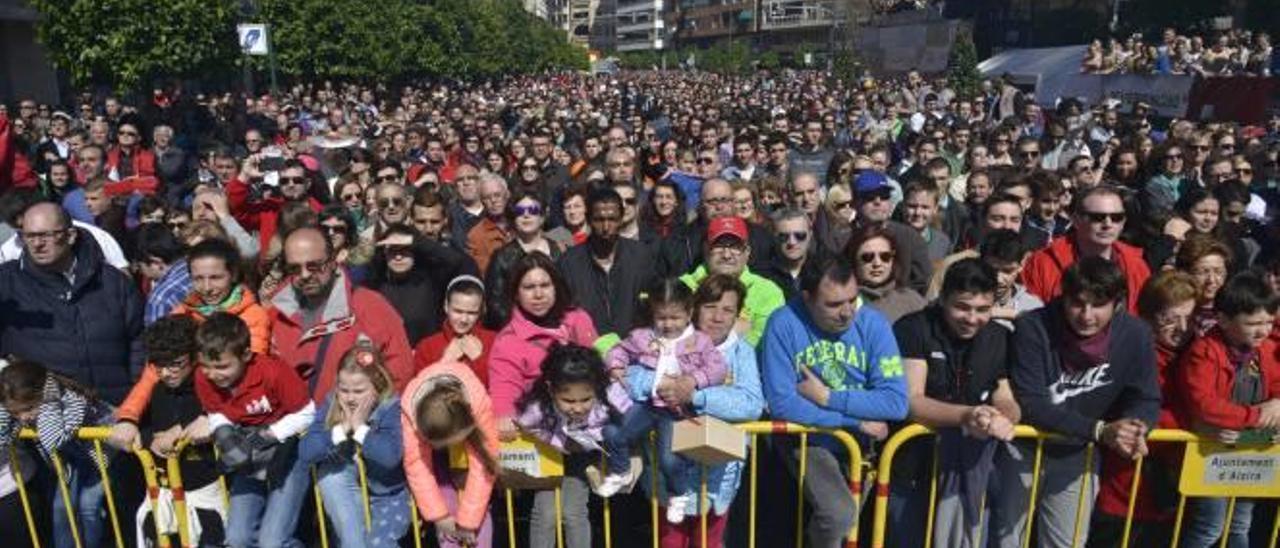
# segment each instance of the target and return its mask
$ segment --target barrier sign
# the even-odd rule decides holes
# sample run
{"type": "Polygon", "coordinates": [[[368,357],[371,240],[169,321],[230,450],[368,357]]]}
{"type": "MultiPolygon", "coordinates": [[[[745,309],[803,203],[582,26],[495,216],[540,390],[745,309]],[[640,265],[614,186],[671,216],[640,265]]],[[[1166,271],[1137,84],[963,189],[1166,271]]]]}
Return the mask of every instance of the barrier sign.
{"type": "Polygon", "coordinates": [[[1179,488],[1182,494],[1188,496],[1208,496],[1221,497],[1234,496],[1272,498],[1280,498],[1280,446],[1270,445],[1252,447],[1227,445],[1210,442],[1192,443],[1187,444],[1179,488]]]}

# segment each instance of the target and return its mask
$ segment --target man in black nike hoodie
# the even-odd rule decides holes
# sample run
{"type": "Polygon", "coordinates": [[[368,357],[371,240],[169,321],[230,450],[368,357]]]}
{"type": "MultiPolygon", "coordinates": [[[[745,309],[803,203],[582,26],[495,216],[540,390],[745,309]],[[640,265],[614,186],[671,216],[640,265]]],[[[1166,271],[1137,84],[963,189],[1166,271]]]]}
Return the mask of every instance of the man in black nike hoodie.
{"type": "MultiPolygon", "coordinates": [[[[1147,453],[1145,437],[1158,419],[1160,400],[1153,336],[1146,324],[1126,312],[1127,279],[1115,264],[1102,258],[1088,258],[1073,264],[1062,277],[1063,295],[1044,308],[1024,314],[1016,320],[1010,373],[1015,396],[1023,411],[1023,423],[1062,437],[1045,443],[1038,490],[1036,540],[1033,545],[1051,548],[1084,545],[1088,535],[1088,523],[1097,490],[1099,451],[1110,450],[1132,459],[1147,453]],[[1082,500],[1085,507],[1077,513],[1082,500]]],[[[1035,456],[1035,443],[1010,443],[997,459],[1001,490],[994,505],[995,535],[1001,548],[1022,546],[1022,535],[1026,528],[1026,512],[1035,456]]]]}

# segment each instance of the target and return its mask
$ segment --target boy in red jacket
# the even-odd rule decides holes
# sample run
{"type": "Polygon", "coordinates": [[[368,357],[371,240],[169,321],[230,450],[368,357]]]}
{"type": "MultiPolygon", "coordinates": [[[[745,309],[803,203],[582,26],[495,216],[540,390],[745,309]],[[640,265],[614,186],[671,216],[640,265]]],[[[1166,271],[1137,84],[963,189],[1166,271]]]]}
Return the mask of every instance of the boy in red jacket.
{"type": "MultiPolygon", "coordinates": [[[[1180,415],[1196,422],[1192,427],[1227,444],[1253,440],[1280,443],[1280,363],[1277,344],[1270,336],[1279,302],[1267,283],[1258,275],[1247,271],[1229,280],[1215,298],[1215,308],[1219,316],[1219,324],[1203,337],[1193,342],[1181,359],[1177,378],[1179,398],[1186,408],[1180,415]]],[[[1187,524],[1184,530],[1184,547],[1210,547],[1218,544],[1226,518],[1228,499],[1198,498],[1190,501],[1187,524]]],[[[1228,546],[1248,546],[1253,500],[1237,498],[1230,525],[1228,546]]]]}
{"type": "Polygon", "coordinates": [[[197,331],[196,337],[201,373],[195,380],[196,393],[206,413],[219,454],[220,464],[230,483],[230,512],[227,525],[227,543],[233,547],[298,545],[292,538],[309,481],[307,469],[296,456],[297,435],[304,432],[315,417],[315,408],[305,383],[293,368],[276,358],[251,352],[249,328],[239,317],[223,312],[211,314],[197,331]]]}

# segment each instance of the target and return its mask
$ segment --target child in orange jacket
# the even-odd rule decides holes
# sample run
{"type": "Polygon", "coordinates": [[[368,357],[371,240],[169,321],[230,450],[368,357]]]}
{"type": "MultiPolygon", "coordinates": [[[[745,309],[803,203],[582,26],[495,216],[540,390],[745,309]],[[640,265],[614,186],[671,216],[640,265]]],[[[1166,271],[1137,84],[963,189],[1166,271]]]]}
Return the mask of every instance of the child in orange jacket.
{"type": "Polygon", "coordinates": [[[434,525],[442,548],[469,546],[489,548],[492,541],[492,526],[487,511],[497,469],[496,456],[499,444],[490,399],[483,385],[467,365],[454,362],[441,362],[422,370],[407,386],[401,401],[404,445],[404,467],[408,483],[422,516],[434,525]],[[449,471],[449,450],[453,446],[466,451],[468,465],[460,490],[449,471]]]}

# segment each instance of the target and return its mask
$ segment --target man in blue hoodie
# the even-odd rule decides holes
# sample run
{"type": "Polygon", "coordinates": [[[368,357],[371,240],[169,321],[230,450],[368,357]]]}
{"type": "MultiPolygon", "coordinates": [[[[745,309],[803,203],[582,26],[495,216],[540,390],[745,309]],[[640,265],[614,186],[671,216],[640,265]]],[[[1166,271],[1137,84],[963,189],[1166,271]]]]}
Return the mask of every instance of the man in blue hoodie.
{"type": "MultiPolygon", "coordinates": [[[[903,420],[908,410],[905,379],[899,350],[889,322],[872,307],[862,305],[852,265],[847,257],[839,256],[806,267],[801,275],[801,295],[769,318],[760,346],[763,388],[773,419],[817,427],[846,429],[878,439],[888,436],[886,421],[903,420]]],[[[807,450],[804,495],[812,510],[808,531],[810,547],[840,547],[858,514],[840,462],[842,448],[830,438],[817,435],[807,450]]],[[[797,465],[799,447],[788,447],[788,465],[797,465]]]]}

